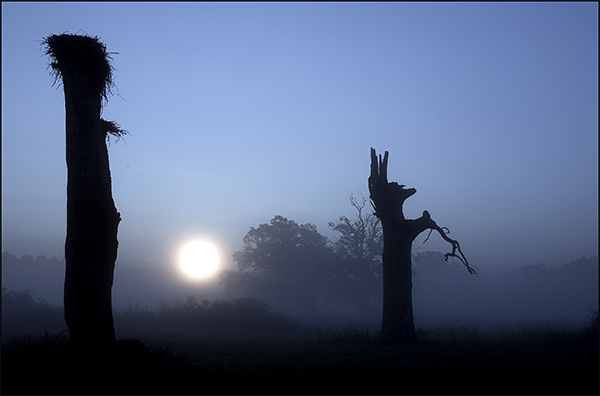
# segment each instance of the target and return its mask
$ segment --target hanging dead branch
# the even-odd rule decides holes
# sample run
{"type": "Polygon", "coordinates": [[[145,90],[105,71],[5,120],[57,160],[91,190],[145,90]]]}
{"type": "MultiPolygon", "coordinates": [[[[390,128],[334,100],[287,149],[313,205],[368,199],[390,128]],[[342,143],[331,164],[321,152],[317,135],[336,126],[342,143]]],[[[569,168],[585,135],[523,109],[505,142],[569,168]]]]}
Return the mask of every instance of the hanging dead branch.
{"type": "Polygon", "coordinates": [[[448,242],[452,245],[452,252],[444,254],[445,261],[448,261],[448,257],[454,257],[458,258],[467,269],[470,274],[477,274],[475,270],[471,267],[470,267],[466,258],[462,251],[461,251],[459,242],[448,237],[450,230],[446,227],[440,227],[436,224],[434,220],[429,219],[429,223],[428,227],[430,231],[427,237],[423,242],[424,243],[428,240],[431,234],[434,230],[438,232],[442,237],[442,238],[448,242]],[[459,255],[455,254],[458,250],[459,255]]]}

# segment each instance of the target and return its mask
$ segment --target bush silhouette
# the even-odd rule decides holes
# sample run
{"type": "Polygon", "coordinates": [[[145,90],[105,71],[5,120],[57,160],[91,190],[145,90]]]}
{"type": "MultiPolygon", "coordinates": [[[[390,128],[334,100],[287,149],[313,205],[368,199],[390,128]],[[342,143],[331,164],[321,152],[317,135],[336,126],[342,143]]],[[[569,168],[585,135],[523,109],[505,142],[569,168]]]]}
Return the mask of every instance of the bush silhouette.
{"type": "Polygon", "coordinates": [[[276,311],[268,304],[254,298],[240,298],[233,300],[225,300],[217,299],[213,301],[206,299],[197,300],[194,296],[189,296],[184,300],[177,300],[173,306],[161,305],[157,311],[157,318],[160,322],[183,326],[205,327],[209,328],[214,327],[239,328],[248,331],[289,330],[295,326],[293,319],[287,315],[276,311]]]}
{"type": "Polygon", "coordinates": [[[60,331],[66,328],[63,316],[63,312],[61,308],[52,305],[42,299],[36,297],[28,290],[20,291],[9,290],[3,286],[2,293],[2,333],[5,334],[20,331],[24,331],[40,333],[44,330],[60,331]]]}

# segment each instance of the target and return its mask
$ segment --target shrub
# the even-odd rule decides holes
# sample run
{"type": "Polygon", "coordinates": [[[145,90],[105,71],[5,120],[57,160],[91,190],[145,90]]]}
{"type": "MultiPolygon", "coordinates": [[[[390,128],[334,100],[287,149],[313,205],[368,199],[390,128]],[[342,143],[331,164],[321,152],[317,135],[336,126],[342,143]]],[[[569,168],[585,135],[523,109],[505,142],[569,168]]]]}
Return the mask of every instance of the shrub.
{"type": "Polygon", "coordinates": [[[232,300],[223,300],[217,299],[212,301],[205,299],[198,300],[192,296],[188,296],[185,300],[181,299],[176,300],[173,306],[161,305],[157,310],[157,320],[164,325],[200,328],[227,328],[242,329],[246,331],[283,331],[293,329],[296,325],[293,319],[286,314],[276,311],[268,304],[254,298],[240,298],[232,300]]]}
{"type": "Polygon", "coordinates": [[[585,342],[595,346],[597,349],[599,342],[599,314],[598,310],[593,310],[585,317],[585,321],[582,332],[582,337],[585,342]]]}
{"type": "Polygon", "coordinates": [[[130,324],[143,325],[151,324],[155,322],[157,317],[157,312],[149,310],[148,306],[141,307],[138,303],[134,306],[130,304],[127,308],[121,309],[114,311],[113,315],[115,322],[119,322],[126,325],[130,324]]]}
{"type": "Polygon", "coordinates": [[[64,320],[62,308],[54,306],[42,299],[34,297],[29,290],[20,292],[12,290],[8,290],[3,287],[2,292],[2,332],[5,334],[26,331],[32,333],[40,333],[47,330],[54,331],[61,331],[66,328],[66,324],[64,320]]]}
{"type": "Polygon", "coordinates": [[[330,329],[322,331],[317,331],[317,341],[326,343],[333,342],[338,342],[355,344],[362,343],[372,343],[376,342],[379,336],[379,331],[375,334],[372,335],[368,327],[362,330],[353,326],[349,326],[337,331],[335,331],[330,329]]]}

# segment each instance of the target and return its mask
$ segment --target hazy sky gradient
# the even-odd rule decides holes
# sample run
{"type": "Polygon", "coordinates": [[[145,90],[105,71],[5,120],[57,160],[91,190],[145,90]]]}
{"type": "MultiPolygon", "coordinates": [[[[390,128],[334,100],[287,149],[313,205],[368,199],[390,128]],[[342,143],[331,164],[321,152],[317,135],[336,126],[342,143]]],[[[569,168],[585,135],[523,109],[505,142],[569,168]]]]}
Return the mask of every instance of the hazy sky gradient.
{"type": "MultiPolygon", "coordinates": [[[[53,87],[41,39],[52,34],[84,32],[99,36],[113,54],[117,95],[110,98],[102,117],[119,123],[132,134],[109,147],[114,199],[121,216],[118,263],[139,262],[169,267],[183,241],[203,235],[216,243],[228,261],[249,229],[280,215],[301,223],[314,223],[323,235],[336,236],[326,225],[342,215],[355,216],[348,194],[368,196],[369,148],[390,152],[389,179],[418,190],[405,204],[406,217],[415,218],[427,209],[440,226],[448,226],[470,261],[481,273],[527,264],[560,265],[582,256],[598,256],[598,3],[216,3],[2,3],[2,249],[18,256],[25,254],[64,258],[66,213],[65,113],[62,87],[53,87]]],[[[422,246],[425,233],[414,242],[425,249],[445,251],[448,246],[437,236],[422,246]]]]}

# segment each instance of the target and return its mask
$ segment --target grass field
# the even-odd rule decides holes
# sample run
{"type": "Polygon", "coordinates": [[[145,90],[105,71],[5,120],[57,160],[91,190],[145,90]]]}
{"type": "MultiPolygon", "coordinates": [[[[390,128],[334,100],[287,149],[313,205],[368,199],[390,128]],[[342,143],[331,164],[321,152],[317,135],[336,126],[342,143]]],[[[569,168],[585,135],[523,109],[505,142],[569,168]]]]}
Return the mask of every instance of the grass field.
{"type": "Polygon", "coordinates": [[[420,343],[414,346],[391,346],[378,343],[375,334],[355,328],[332,331],[275,333],[263,332],[244,333],[216,329],[198,332],[148,331],[137,339],[119,340],[111,363],[75,360],[71,354],[66,333],[48,333],[39,336],[15,335],[3,340],[2,357],[2,394],[438,394],[599,394],[598,333],[564,330],[541,326],[534,326],[502,331],[494,335],[463,327],[447,327],[419,331],[420,343]]]}

